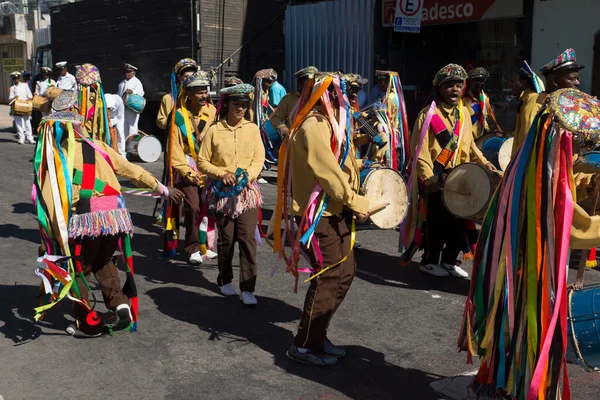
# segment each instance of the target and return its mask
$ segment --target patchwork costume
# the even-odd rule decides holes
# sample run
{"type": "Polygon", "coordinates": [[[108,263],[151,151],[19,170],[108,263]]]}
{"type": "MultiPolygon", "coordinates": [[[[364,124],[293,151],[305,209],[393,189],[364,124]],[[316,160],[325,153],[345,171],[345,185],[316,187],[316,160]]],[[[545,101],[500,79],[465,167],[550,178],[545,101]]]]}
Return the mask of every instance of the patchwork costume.
{"type": "MultiPolygon", "coordinates": [[[[495,125],[495,129],[501,132],[503,132],[497,121],[489,98],[486,93],[482,90],[478,97],[469,90],[464,98],[464,102],[468,109],[471,120],[471,124],[473,128],[473,136],[475,140],[480,138],[484,134],[492,132],[489,125],[488,119],[491,118],[495,125]]],[[[468,74],[468,80],[480,80],[484,82],[483,84],[490,78],[490,74],[485,68],[479,67],[471,70],[468,74]]]]}

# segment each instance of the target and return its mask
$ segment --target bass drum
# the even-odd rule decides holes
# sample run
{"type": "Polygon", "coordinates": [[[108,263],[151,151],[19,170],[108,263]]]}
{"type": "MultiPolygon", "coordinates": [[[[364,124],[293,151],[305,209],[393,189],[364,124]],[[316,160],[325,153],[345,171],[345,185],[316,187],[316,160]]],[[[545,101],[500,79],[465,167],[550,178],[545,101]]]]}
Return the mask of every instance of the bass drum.
{"type": "Polygon", "coordinates": [[[11,104],[11,111],[12,115],[21,116],[31,116],[32,114],[33,106],[32,101],[28,100],[23,100],[15,99],[11,104]]]}
{"type": "Polygon", "coordinates": [[[34,95],[33,98],[32,106],[34,111],[49,112],[50,110],[50,104],[49,100],[45,97],[37,95],[34,95]]]}
{"type": "Polygon", "coordinates": [[[600,285],[595,285],[587,286],[579,290],[573,290],[569,291],[568,302],[568,326],[569,336],[577,357],[582,365],[587,369],[591,371],[596,368],[600,368],[600,315],[598,312],[600,309],[600,285]]]}
{"type": "Polygon", "coordinates": [[[382,210],[370,216],[370,220],[373,224],[382,229],[391,229],[395,228],[404,220],[408,213],[408,208],[409,202],[407,185],[401,174],[394,170],[389,168],[372,167],[360,171],[361,193],[370,200],[371,207],[386,203],[390,204],[382,210]]]}
{"type": "Polygon", "coordinates": [[[512,149],[514,138],[499,137],[493,134],[486,134],[477,140],[476,144],[488,161],[489,161],[499,170],[504,171],[510,162],[511,161],[512,149]]]}
{"type": "Polygon", "coordinates": [[[129,136],[126,140],[126,148],[127,152],[133,160],[138,160],[143,162],[150,163],[157,161],[161,154],[162,148],[160,141],[153,136],[142,134],[129,136]]]}
{"type": "Polygon", "coordinates": [[[131,93],[126,95],[124,102],[126,108],[135,113],[141,114],[145,107],[146,103],[146,99],[143,97],[136,94],[131,93]]]}

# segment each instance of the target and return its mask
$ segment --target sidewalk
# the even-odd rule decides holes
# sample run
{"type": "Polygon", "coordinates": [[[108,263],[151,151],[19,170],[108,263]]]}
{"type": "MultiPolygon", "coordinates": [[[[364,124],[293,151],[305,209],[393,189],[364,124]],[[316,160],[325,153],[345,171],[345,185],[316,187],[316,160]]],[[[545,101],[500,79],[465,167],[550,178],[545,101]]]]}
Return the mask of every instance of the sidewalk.
{"type": "Polygon", "coordinates": [[[12,117],[9,115],[10,109],[9,105],[0,104],[0,131],[6,132],[8,131],[12,131],[13,121],[12,117]]]}

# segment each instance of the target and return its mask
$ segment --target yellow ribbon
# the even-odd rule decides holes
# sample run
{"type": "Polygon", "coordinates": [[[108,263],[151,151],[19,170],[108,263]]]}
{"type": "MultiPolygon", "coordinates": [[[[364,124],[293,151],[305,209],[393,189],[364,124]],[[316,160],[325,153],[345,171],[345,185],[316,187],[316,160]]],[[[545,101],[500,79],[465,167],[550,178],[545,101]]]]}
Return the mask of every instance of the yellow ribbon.
{"type": "Polygon", "coordinates": [[[339,261],[333,264],[326,267],[317,273],[311,276],[304,281],[304,282],[308,282],[313,279],[318,277],[326,272],[331,269],[341,264],[347,260],[348,256],[352,253],[355,243],[356,234],[355,225],[355,221],[353,218],[351,226],[351,244],[349,252],[339,261]]]}

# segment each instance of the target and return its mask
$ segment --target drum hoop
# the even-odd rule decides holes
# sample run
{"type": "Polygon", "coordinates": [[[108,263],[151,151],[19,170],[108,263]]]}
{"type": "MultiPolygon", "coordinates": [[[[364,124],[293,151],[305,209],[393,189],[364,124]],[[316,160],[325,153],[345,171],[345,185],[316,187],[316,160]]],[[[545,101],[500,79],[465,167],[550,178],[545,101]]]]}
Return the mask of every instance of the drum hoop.
{"type": "MultiPolygon", "coordinates": [[[[390,170],[397,174],[406,189],[407,197],[407,204],[406,211],[404,214],[400,223],[404,222],[410,213],[410,198],[408,198],[409,192],[408,184],[400,172],[392,168],[386,167],[379,168],[368,168],[372,170],[367,174],[363,182],[360,186],[361,190],[368,181],[373,172],[380,170],[390,170]]],[[[369,218],[372,224],[376,226],[380,229],[384,229],[374,224],[372,220],[369,218]]],[[[374,163],[371,167],[374,165],[383,165],[379,163],[374,163]]],[[[393,228],[388,228],[391,229],[393,228]]]]}
{"type": "Polygon", "coordinates": [[[571,288],[568,293],[568,318],[571,329],[572,336],[572,342],[574,346],[577,357],[579,361],[589,372],[593,372],[595,369],[588,365],[585,360],[581,353],[575,330],[574,323],[572,316],[572,297],[575,291],[575,290],[571,288]]]}
{"type": "MultiPolygon", "coordinates": [[[[467,217],[459,217],[454,214],[447,206],[444,193],[442,189],[442,196],[441,194],[443,204],[447,211],[449,212],[457,218],[462,219],[466,219],[468,220],[480,213],[488,206],[488,202],[479,210],[473,213],[467,217]]],[[[489,186],[490,192],[492,195],[494,194],[492,181],[490,176],[481,165],[473,162],[459,164],[459,166],[462,165],[472,164],[484,170],[489,186]]],[[[448,175],[444,181],[444,186],[446,181],[450,176],[456,169],[456,166],[448,175]]],[[[488,201],[489,203],[489,198],[488,201]]]]}

